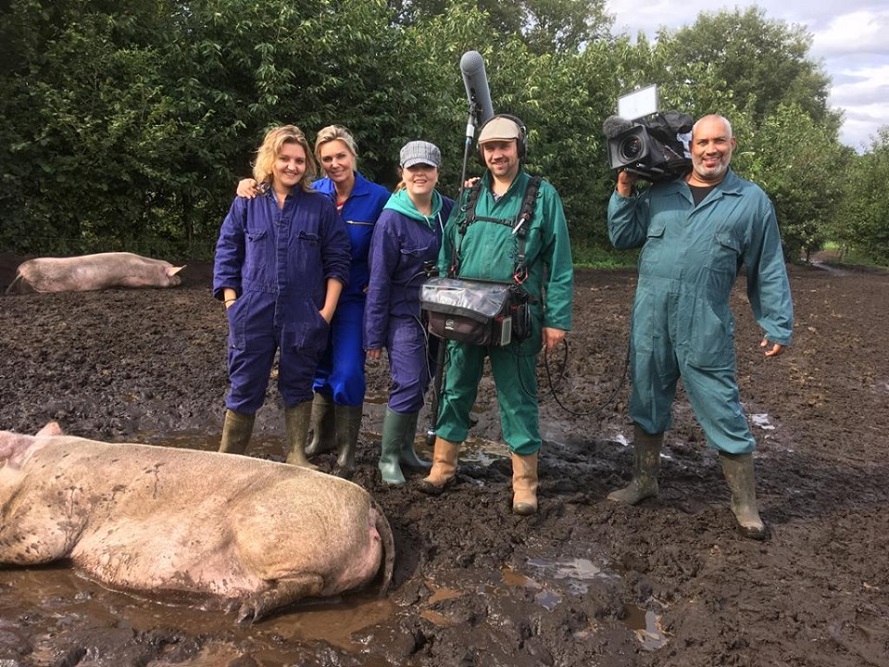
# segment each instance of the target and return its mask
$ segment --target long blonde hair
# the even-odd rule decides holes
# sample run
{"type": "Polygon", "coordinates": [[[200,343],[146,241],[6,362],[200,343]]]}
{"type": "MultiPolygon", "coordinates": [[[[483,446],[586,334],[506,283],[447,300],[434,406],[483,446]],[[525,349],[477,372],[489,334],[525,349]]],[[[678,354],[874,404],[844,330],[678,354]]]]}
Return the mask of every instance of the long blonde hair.
{"type": "Polygon", "coordinates": [[[254,179],[260,184],[266,183],[271,184],[274,164],[282,148],[285,143],[296,143],[304,149],[306,157],[306,169],[299,183],[302,190],[309,191],[317,173],[317,165],[314,159],[308,142],[303,132],[297,127],[293,125],[285,125],[273,128],[268,131],[261,146],[257,151],[257,157],[253,169],[254,179]]]}

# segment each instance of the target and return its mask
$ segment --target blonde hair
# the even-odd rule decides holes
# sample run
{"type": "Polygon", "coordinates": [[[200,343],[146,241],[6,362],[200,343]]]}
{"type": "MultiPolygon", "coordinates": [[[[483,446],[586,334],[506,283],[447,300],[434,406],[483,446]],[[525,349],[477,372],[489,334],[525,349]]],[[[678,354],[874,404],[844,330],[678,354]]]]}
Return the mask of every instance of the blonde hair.
{"type": "Polygon", "coordinates": [[[330,125],[321,129],[317,134],[315,144],[315,156],[319,163],[321,162],[320,148],[325,144],[337,140],[342,141],[353,156],[357,168],[357,145],[353,136],[345,127],[338,125],[330,125]]]}
{"type": "Polygon", "coordinates": [[[261,146],[257,151],[257,157],[253,169],[254,179],[260,184],[272,182],[274,163],[282,149],[283,145],[287,143],[296,143],[304,149],[306,157],[306,168],[299,184],[302,190],[309,191],[317,173],[317,166],[311,152],[309,144],[303,132],[297,127],[293,125],[286,125],[273,128],[267,132],[261,146]]]}

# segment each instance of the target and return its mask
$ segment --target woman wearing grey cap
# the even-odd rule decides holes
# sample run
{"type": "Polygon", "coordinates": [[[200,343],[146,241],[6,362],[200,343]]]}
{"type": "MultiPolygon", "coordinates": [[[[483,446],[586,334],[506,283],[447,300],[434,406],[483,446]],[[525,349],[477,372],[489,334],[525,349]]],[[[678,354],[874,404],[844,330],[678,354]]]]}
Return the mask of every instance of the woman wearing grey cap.
{"type": "Polygon", "coordinates": [[[364,318],[364,339],[368,357],[379,359],[383,348],[387,348],[392,381],[384,420],[379,467],[384,483],[402,486],[405,482],[401,466],[419,469],[431,467],[431,463],[420,459],[414,450],[415,436],[418,418],[431,377],[435,354],[430,355],[427,344],[428,338],[420,317],[420,287],[425,277],[424,265],[436,262],[440,250],[443,227],[455,202],[436,191],[442,155],[436,145],[423,141],[410,141],[400,151],[401,182],[379,217],[372,236],[370,254],[370,278],[364,318]]]}

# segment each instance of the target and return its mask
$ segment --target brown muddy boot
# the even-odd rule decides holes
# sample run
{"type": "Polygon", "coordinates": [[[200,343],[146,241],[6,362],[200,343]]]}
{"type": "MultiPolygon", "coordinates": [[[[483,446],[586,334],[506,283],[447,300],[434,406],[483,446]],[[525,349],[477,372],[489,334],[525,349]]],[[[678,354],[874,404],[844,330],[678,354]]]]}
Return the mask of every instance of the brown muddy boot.
{"type": "Polygon", "coordinates": [[[289,464],[317,470],[317,466],[311,465],[306,457],[305,450],[312,403],[307,401],[285,409],[285,416],[287,443],[290,450],[285,461],[289,464]]]}
{"type": "Polygon", "coordinates": [[[334,472],[337,476],[348,478],[354,472],[355,462],[355,453],[363,412],[363,405],[352,406],[334,405],[334,415],[338,456],[334,472]]]}
{"type": "Polygon", "coordinates": [[[511,451],[511,456],[513,471],[512,483],[514,495],[512,509],[515,514],[526,516],[536,514],[538,506],[537,498],[538,478],[538,452],[523,456],[511,451]]]}
{"type": "Polygon", "coordinates": [[[607,496],[608,500],[616,501],[634,505],[647,498],[654,497],[658,494],[658,486],[657,477],[660,465],[660,453],[663,441],[663,433],[649,434],[636,425],[634,431],[634,468],[633,479],[627,487],[613,492],[607,496]]]}
{"type": "Polygon", "coordinates": [[[737,520],[740,532],[746,537],[758,540],[765,539],[767,532],[766,527],[759,514],[756,500],[754,471],[752,454],[731,454],[724,452],[718,452],[725,478],[732,493],[731,508],[737,520]]]}
{"type": "Polygon", "coordinates": [[[305,450],[306,456],[311,457],[333,450],[336,446],[336,429],[334,419],[334,405],[331,397],[316,391],[312,404],[310,423],[310,429],[312,436],[305,450]]]}
{"type": "Polygon", "coordinates": [[[236,412],[229,409],[225,414],[219,452],[244,455],[250,440],[255,420],[255,415],[236,412]]]}
{"type": "Polygon", "coordinates": [[[460,444],[446,440],[437,436],[434,444],[433,465],[428,476],[418,483],[418,488],[421,492],[431,495],[441,495],[455,480],[458,452],[460,444]]]}

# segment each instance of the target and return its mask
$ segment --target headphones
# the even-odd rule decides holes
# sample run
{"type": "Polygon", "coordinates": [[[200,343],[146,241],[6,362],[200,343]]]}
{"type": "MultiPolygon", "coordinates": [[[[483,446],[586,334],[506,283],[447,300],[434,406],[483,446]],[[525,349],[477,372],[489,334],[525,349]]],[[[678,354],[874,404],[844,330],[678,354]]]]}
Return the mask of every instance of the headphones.
{"type": "MultiPolygon", "coordinates": [[[[489,119],[482,127],[479,136],[481,136],[481,133],[488,124],[497,119],[504,118],[514,122],[518,127],[519,131],[519,135],[517,139],[517,149],[519,161],[524,161],[527,153],[527,129],[523,122],[516,116],[509,114],[496,114],[489,119]]],[[[484,156],[481,144],[477,145],[479,157],[483,166],[485,166],[484,156]]]]}

